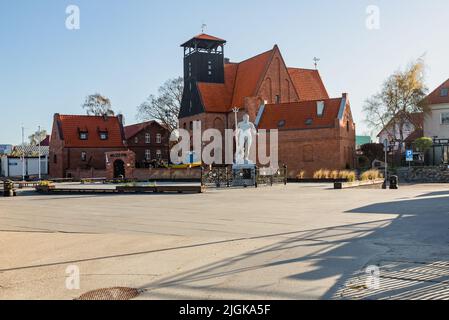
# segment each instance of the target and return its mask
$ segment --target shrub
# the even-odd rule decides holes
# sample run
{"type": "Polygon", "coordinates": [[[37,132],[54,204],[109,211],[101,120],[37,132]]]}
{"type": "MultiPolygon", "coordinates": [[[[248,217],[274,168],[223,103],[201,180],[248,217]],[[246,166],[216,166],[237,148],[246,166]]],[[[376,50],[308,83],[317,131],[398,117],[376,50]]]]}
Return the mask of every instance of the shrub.
{"type": "Polygon", "coordinates": [[[298,171],[296,178],[299,179],[304,179],[306,172],[303,170],[299,170],[301,171],[298,171]]]}
{"type": "Polygon", "coordinates": [[[339,178],[342,179],[347,180],[349,182],[354,182],[356,179],[356,175],[354,171],[344,170],[339,172],[339,178]]]}
{"type": "Polygon", "coordinates": [[[330,177],[335,180],[335,179],[339,179],[340,172],[336,170],[335,170],[331,172],[330,177]]]}
{"type": "Polygon", "coordinates": [[[384,178],[383,177],[379,170],[370,170],[365,172],[360,176],[360,179],[363,181],[375,180],[384,178]]]}
{"type": "Polygon", "coordinates": [[[323,169],[319,169],[321,170],[316,171],[313,176],[314,179],[322,179],[323,177],[323,169]]]}

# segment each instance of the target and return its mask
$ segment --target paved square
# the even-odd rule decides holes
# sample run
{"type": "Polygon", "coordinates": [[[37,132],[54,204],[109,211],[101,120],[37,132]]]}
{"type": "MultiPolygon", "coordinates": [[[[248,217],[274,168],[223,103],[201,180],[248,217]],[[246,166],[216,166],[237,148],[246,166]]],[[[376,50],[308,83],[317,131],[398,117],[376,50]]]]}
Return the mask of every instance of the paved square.
{"type": "Polygon", "coordinates": [[[41,196],[35,195],[0,199],[0,299],[73,299],[90,290],[118,286],[142,289],[141,299],[241,299],[318,299],[449,298],[449,185],[425,185],[403,186],[397,191],[371,189],[331,190],[329,185],[292,185],[257,189],[211,190],[204,194],[166,195],[41,196]],[[81,290],[66,290],[66,267],[78,265],[81,275],[81,290]],[[365,267],[377,264],[380,268],[379,289],[366,287],[365,267]]]}

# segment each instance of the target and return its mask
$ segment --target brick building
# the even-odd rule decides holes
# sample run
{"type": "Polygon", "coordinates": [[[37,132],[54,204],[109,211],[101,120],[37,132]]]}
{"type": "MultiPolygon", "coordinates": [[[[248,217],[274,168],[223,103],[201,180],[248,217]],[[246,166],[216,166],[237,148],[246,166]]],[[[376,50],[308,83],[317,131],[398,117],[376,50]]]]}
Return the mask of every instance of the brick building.
{"type": "Polygon", "coordinates": [[[71,177],[78,178],[98,176],[103,177],[125,175],[125,167],[134,167],[134,163],[130,163],[129,157],[133,158],[132,154],[127,153],[128,149],[125,145],[125,138],[121,116],[91,116],[65,115],[55,114],[53,124],[50,142],[49,173],[50,177],[55,178],[60,178],[71,177]],[[117,157],[110,168],[106,168],[109,160],[106,155],[109,153],[112,154],[112,158],[117,157]]]}
{"type": "Polygon", "coordinates": [[[147,168],[160,162],[168,163],[170,155],[169,148],[169,143],[170,133],[167,128],[155,121],[150,121],[142,123],[136,124],[124,127],[125,137],[128,148],[135,153],[136,161],[136,167],[141,168],[147,168]]]}
{"type": "Polygon", "coordinates": [[[338,98],[330,98],[317,70],[287,67],[277,45],[270,50],[239,63],[234,63],[224,58],[224,47],[227,41],[205,34],[201,34],[184,43],[184,90],[179,119],[180,128],[191,129],[194,121],[201,121],[202,129],[213,128],[223,131],[228,128],[235,128],[234,115],[231,109],[235,107],[240,108],[239,121],[244,113],[249,114],[251,120],[260,129],[279,129],[279,161],[289,166],[289,176],[295,176],[299,170],[305,170],[308,177],[320,168],[335,169],[354,168],[355,130],[348,95],[344,94],[338,98]]]}

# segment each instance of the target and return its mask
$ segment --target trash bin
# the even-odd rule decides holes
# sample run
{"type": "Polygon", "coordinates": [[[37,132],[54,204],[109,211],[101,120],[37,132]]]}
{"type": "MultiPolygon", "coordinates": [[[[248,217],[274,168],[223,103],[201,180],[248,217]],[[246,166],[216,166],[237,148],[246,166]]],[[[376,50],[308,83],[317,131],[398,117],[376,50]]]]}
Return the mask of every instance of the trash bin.
{"type": "Polygon", "coordinates": [[[394,190],[398,189],[398,176],[394,175],[390,177],[390,189],[394,190]]]}

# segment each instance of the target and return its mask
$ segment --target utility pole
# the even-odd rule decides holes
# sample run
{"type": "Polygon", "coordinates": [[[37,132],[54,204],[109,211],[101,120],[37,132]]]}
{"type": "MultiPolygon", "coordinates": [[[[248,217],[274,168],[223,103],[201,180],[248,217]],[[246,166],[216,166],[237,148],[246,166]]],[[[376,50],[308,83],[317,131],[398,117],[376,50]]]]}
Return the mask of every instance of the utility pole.
{"type": "Polygon", "coordinates": [[[25,181],[25,133],[25,129],[23,125],[23,123],[21,128],[22,130],[22,181],[25,181]]]}
{"type": "Polygon", "coordinates": [[[38,126],[38,176],[40,182],[41,180],[41,128],[42,127],[38,126]]]}

